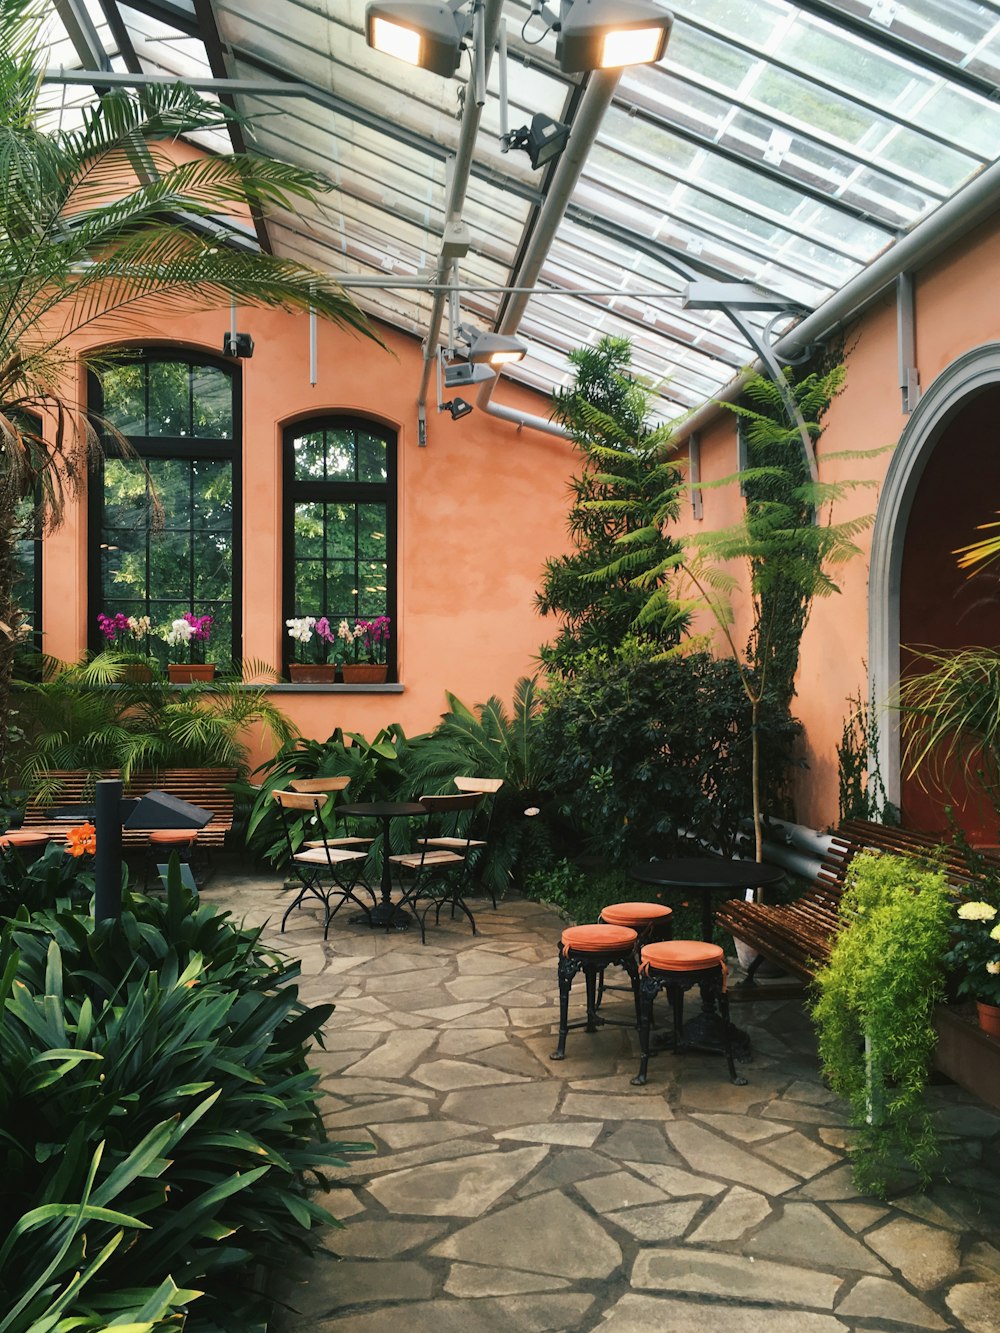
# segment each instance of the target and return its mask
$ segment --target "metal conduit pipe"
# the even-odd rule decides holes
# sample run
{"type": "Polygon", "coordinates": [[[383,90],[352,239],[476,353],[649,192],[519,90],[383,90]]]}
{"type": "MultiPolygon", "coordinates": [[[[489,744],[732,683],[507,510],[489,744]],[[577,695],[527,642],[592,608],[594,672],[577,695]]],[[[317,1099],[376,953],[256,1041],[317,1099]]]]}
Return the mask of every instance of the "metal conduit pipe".
{"type": "MultiPolygon", "coordinates": [[[[478,105],[472,92],[475,80],[475,73],[468,84],[456,151],[444,214],[446,222],[460,218],[467,191],[476,140],[482,117],[482,107],[478,105]]],[[[421,417],[425,409],[431,373],[436,361],[438,341],[448,294],[447,290],[437,290],[434,295],[426,338],[423,345],[424,358],[417,404],[421,417]]],[[[488,78],[493,52],[497,42],[502,15],[503,0],[485,0],[482,13],[483,72],[484,86],[488,78]]],[[[442,285],[449,276],[453,261],[438,255],[433,282],[442,285]]]]}
{"type": "MultiPolygon", "coordinates": [[[[1000,162],[995,162],[882,253],[851,281],[776,341],[774,349],[779,357],[793,357],[811,342],[820,340],[868,306],[902,273],[916,269],[929,262],[1000,208],[1000,162]]],[[[678,445],[704,427],[717,415],[719,402],[732,402],[742,391],[750,373],[759,372],[763,367],[757,362],[724,386],[716,396],[676,426],[673,438],[678,445]]]]}
{"type": "MultiPolygon", "coordinates": [[[[560,158],[521,264],[510,285],[516,288],[529,288],[535,285],[606,112],[615,94],[621,74],[620,70],[592,71],[572,124],[570,138],[560,158]]],[[[545,418],[493,403],[490,398],[497,382],[495,378],[481,386],[476,405],[490,415],[569,439],[569,432],[563,427],[545,418]]],[[[513,295],[497,330],[501,334],[515,336],[531,293],[524,292],[513,295]]]]}

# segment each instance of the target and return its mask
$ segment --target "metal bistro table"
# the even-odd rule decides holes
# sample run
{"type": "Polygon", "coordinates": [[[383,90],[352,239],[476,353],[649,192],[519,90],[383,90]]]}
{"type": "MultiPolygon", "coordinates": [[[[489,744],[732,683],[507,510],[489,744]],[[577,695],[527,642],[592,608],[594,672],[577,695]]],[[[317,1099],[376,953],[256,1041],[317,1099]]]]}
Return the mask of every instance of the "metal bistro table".
{"type": "Polygon", "coordinates": [[[353,924],[363,923],[372,926],[391,926],[397,929],[404,929],[410,925],[411,915],[391,902],[390,842],[390,827],[393,819],[428,815],[427,807],[415,802],[362,802],[342,804],[336,807],[336,814],[352,817],[377,819],[382,825],[383,843],[382,847],[381,900],[371,912],[350,918],[353,924]]]}
{"type": "MultiPolygon", "coordinates": [[[[785,872],[778,867],[747,860],[727,860],[719,857],[691,858],[652,861],[631,867],[629,876],[638,882],[688,894],[700,893],[702,901],[702,940],[711,943],[713,932],[712,893],[721,892],[731,895],[741,891],[756,890],[781,880],[785,872]]],[[[704,996],[702,1013],[683,1025],[686,1045],[709,1051],[722,1051],[724,1047],[722,1020],[711,1001],[704,996]]],[[[750,1042],[746,1033],[731,1024],[732,1041],[739,1060],[750,1059],[750,1042]]]]}

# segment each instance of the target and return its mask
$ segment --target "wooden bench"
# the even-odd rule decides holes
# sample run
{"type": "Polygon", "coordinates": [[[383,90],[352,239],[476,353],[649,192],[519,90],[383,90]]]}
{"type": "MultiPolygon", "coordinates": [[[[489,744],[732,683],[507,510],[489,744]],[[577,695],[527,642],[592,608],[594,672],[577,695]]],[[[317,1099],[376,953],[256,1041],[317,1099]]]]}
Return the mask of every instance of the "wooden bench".
{"type": "MultiPolygon", "coordinates": [[[[748,983],[753,984],[753,974],[764,957],[804,980],[811,980],[828,959],[834,937],[841,927],[839,909],[845,878],[853,858],[862,851],[873,850],[930,861],[945,872],[948,882],[960,892],[972,889],[978,875],[963,850],[943,844],[941,838],[859,820],[847,820],[839,828],[810,889],[794,902],[781,905],[735,900],[724,903],[716,910],[715,922],[758,952],[759,957],[748,972],[748,983]]],[[[1000,873],[1000,859],[995,852],[980,850],[975,853],[1000,873]]]]}
{"type": "MultiPolygon", "coordinates": [[[[169,769],[134,772],[123,792],[124,799],[137,799],[153,791],[161,791],[211,811],[213,817],[198,833],[198,846],[202,848],[221,847],[233,823],[234,811],[233,785],[237,778],[237,770],[228,768],[205,768],[201,769],[169,769]]],[[[118,773],[111,771],[95,774],[67,771],[54,771],[49,774],[44,799],[29,801],[21,826],[26,830],[44,832],[54,839],[62,839],[73,824],[65,819],[53,820],[53,811],[66,807],[93,805],[96,778],[118,778],[118,773]]],[[[123,829],[123,846],[125,850],[146,847],[150,829],[123,829]]]]}

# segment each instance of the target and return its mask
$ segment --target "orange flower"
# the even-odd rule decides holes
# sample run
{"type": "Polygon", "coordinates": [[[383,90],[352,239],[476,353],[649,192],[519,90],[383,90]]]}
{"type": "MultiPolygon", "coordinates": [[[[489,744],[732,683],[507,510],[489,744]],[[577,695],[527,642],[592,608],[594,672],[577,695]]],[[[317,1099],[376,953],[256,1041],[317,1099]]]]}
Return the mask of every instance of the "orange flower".
{"type": "Polygon", "coordinates": [[[67,850],[71,856],[78,857],[87,854],[93,854],[96,849],[96,831],[94,825],[88,822],[80,826],[68,830],[66,836],[67,850]]]}

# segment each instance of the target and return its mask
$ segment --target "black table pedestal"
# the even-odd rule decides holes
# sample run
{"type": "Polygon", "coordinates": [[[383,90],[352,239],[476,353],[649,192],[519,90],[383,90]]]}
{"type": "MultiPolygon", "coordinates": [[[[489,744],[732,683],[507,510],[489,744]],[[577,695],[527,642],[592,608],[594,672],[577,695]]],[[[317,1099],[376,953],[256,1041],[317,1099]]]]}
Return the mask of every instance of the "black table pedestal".
{"type": "Polygon", "coordinates": [[[428,812],[427,807],[415,802],[362,802],[344,804],[337,808],[343,816],[378,820],[382,827],[382,870],[379,888],[381,900],[369,912],[357,914],[349,919],[351,925],[366,925],[371,928],[406,930],[414,919],[412,915],[391,901],[390,838],[390,827],[392,819],[426,816],[428,812]]]}
{"type": "Polygon", "coordinates": [[[404,930],[408,928],[413,919],[411,914],[395,904],[380,902],[369,912],[357,914],[349,918],[349,924],[356,925],[366,925],[372,928],[378,927],[404,930]]]}

